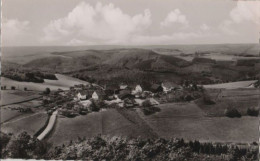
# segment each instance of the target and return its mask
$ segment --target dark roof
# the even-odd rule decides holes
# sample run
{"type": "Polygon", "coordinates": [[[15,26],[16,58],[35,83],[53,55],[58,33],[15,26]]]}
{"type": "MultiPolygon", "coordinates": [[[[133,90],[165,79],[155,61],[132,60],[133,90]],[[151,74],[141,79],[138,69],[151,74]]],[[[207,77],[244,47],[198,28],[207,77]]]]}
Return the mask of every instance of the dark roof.
{"type": "Polygon", "coordinates": [[[123,94],[119,94],[118,97],[121,99],[129,98],[130,97],[134,98],[135,96],[129,93],[121,93],[123,94]]]}

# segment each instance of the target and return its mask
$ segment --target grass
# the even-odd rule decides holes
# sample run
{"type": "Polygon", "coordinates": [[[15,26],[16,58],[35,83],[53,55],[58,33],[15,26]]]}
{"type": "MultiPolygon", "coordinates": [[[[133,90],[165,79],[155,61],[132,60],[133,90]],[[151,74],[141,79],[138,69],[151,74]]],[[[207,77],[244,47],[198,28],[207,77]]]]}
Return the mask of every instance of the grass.
{"type": "Polygon", "coordinates": [[[22,132],[22,131],[26,131],[28,134],[33,135],[43,126],[46,121],[46,120],[48,116],[46,113],[32,113],[32,114],[16,119],[15,119],[11,121],[1,125],[1,131],[5,133],[12,133],[15,135],[16,135],[22,132]]]}
{"type": "Polygon", "coordinates": [[[208,105],[204,104],[202,100],[197,100],[196,102],[197,104],[207,115],[216,117],[220,117],[224,116],[224,113],[225,109],[230,108],[234,108],[238,110],[242,115],[247,115],[247,108],[258,107],[259,105],[260,91],[257,89],[240,89],[224,90],[214,89],[212,90],[207,90],[207,92],[211,98],[215,103],[214,105],[208,105]]]}
{"type": "MultiPolygon", "coordinates": [[[[1,93],[1,105],[12,104],[12,103],[21,102],[32,99],[37,98],[40,96],[38,92],[30,91],[13,90],[2,90],[1,93]]],[[[3,83],[2,81],[1,83],[3,83]]]]}
{"type": "Polygon", "coordinates": [[[49,141],[55,143],[53,144],[58,145],[71,140],[75,140],[79,137],[84,137],[89,138],[95,136],[99,134],[111,136],[120,136],[133,138],[140,137],[148,137],[151,135],[149,129],[140,118],[135,111],[122,111],[118,112],[114,109],[107,109],[109,110],[98,112],[90,113],[86,115],[78,116],[74,118],[66,118],[59,116],[57,119],[55,130],[54,130],[49,139],[49,141]]]}
{"type": "Polygon", "coordinates": [[[139,115],[145,120],[160,137],[167,138],[178,137],[183,137],[184,139],[193,140],[223,142],[247,142],[251,143],[254,141],[258,141],[258,118],[254,117],[231,118],[221,117],[206,117],[204,111],[199,108],[195,103],[173,103],[171,104],[165,104],[159,105],[162,111],[153,115],[147,116],[143,115],[139,110],[139,115]]]}
{"type": "Polygon", "coordinates": [[[227,89],[231,89],[244,88],[248,87],[254,83],[258,81],[256,80],[252,80],[250,81],[241,81],[235,82],[225,83],[217,84],[207,85],[203,85],[203,87],[207,89],[210,88],[221,89],[219,88],[227,89]]]}

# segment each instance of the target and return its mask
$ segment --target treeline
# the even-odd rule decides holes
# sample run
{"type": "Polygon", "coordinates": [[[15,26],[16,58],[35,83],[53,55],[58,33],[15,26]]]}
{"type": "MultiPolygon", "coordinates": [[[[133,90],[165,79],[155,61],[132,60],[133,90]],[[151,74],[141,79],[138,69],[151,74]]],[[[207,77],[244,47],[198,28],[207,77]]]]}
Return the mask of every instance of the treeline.
{"type": "Polygon", "coordinates": [[[257,160],[258,154],[258,148],[257,144],[249,146],[220,144],[206,143],[202,143],[198,141],[194,141],[186,142],[182,139],[173,138],[168,140],[159,138],[157,139],[145,139],[141,138],[129,139],[121,137],[112,137],[98,136],[87,139],[78,137],[78,139],[74,141],[70,141],[60,146],[53,147],[47,142],[37,140],[35,137],[32,137],[25,132],[23,132],[16,137],[9,135],[1,134],[1,158],[12,158],[35,159],[79,160],[133,160],[137,161],[148,160],[190,160],[201,161],[205,160],[210,161],[217,161],[221,160],[224,161],[257,160]]]}
{"type": "Polygon", "coordinates": [[[26,71],[14,69],[8,69],[10,70],[5,70],[2,72],[2,76],[10,79],[22,82],[28,82],[43,83],[44,81],[44,79],[55,80],[57,80],[56,76],[54,74],[44,73],[37,71],[26,71]]]}

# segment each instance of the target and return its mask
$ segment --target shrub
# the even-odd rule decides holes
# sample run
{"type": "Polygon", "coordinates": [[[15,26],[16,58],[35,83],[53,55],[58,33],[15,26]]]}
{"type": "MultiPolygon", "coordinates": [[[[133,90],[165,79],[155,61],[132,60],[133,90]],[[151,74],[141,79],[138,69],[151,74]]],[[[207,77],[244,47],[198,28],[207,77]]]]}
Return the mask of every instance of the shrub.
{"type": "Polygon", "coordinates": [[[258,116],[259,114],[259,109],[253,108],[248,108],[247,111],[247,115],[252,116],[258,116]]]}
{"type": "Polygon", "coordinates": [[[160,111],[160,108],[153,106],[149,106],[147,107],[143,107],[142,110],[145,115],[150,115],[160,111]]]}
{"type": "Polygon", "coordinates": [[[151,107],[152,105],[151,101],[149,100],[145,100],[142,104],[143,107],[151,107]]]}
{"type": "Polygon", "coordinates": [[[51,91],[50,88],[46,88],[44,92],[44,94],[48,95],[48,93],[49,95],[51,91]]]}
{"type": "Polygon", "coordinates": [[[232,118],[237,117],[241,117],[241,115],[239,111],[237,109],[233,108],[228,108],[230,109],[225,109],[224,113],[225,115],[226,116],[232,118]]]}
{"type": "Polygon", "coordinates": [[[11,86],[11,90],[15,90],[17,88],[15,86],[11,86]]]}

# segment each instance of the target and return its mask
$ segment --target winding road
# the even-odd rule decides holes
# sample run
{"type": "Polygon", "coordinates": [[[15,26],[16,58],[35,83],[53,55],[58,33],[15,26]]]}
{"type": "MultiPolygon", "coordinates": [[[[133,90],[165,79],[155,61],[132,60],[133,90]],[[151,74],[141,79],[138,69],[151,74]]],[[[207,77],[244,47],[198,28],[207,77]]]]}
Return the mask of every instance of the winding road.
{"type": "Polygon", "coordinates": [[[42,140],[50,133],[53,128],[55,124],[58,112],[57,110],[53,112],[51,117],[50,118],[50,119],[47,126],[43,132],[37,137],[38,140],[42,140]]]}

